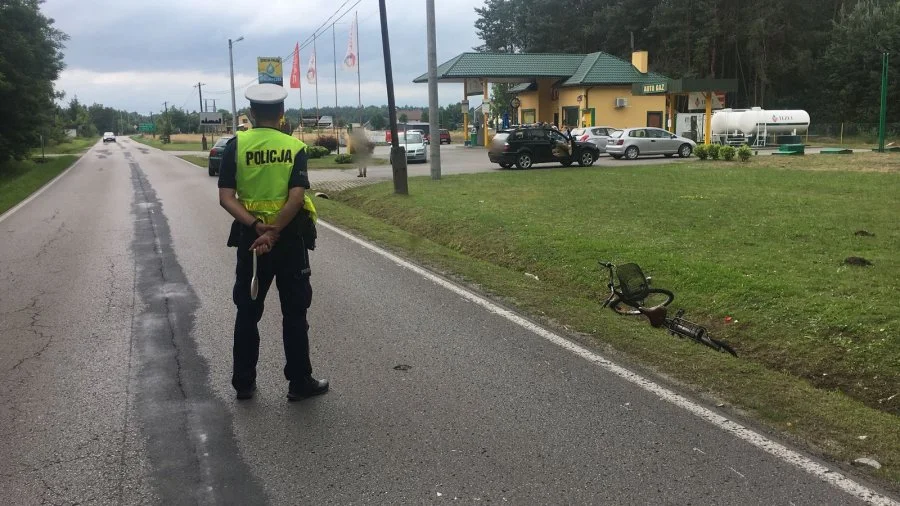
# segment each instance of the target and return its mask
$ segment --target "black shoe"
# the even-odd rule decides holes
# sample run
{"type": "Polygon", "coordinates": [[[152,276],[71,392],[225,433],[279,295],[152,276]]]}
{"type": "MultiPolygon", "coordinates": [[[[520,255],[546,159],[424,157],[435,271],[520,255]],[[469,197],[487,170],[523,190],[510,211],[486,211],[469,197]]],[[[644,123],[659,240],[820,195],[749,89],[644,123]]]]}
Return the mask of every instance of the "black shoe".
{"type": "Polygon", "coordinates": [[[327,380],[317,380],[309,376],[305,381],[295,383],[292,381],[287,395],[288,401],[296,401],[326,393],[329,389],[329,384],[327,380]]]}
{"type": "Polygon", "coordinates": [[[238,389],[236,391],[236,398],[239,400],[245,400],[252,399],[257,388],[255,381],[249,387],[238,389]]]}

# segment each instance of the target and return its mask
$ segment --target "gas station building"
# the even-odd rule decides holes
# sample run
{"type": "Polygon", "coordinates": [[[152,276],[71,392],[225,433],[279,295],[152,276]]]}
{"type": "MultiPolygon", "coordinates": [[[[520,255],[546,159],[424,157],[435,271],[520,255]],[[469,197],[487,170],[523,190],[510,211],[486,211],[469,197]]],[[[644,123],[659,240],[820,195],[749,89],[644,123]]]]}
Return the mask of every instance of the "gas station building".
{"type": "MultiPolygon", "coordinates": [[[[634,51],[630,62],[604,52],[584,54],[514,53],[463,53],[440,65],[437,70],[438,83],[463,83],[463,112],[468,112],[468,96],[482,95],[484,102],[490,103],[489,83],[514,83],[511,91],[516,97],[510,107],[519,124],[548,123],[561,127],[608,126],[619,128],[646,126],[675,129],[676,96],[702,91],[711,107],[713,91],[736,91],[737,80],[719,79],[684,79],[674,80],[648,69],[649,54],[645,51],[634,51]]],[[[415,79],[415,83],[428,83],[427,73],[415,79]]],[[[485,116],[483,128],[486,132],[487,120],[485,116]]],[[[707,110],[707,123],[712,113],[707,110]]]]}

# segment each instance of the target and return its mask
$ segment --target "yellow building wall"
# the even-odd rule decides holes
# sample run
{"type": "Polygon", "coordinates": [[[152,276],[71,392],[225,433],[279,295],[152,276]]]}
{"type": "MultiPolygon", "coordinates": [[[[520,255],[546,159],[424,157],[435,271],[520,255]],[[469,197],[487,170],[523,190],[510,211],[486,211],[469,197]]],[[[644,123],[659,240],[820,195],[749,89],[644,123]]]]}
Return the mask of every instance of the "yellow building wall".
{"type": "Polygon", "coordinates": [[[664,95],[633,96],[630,87],[595,87],[588,90],[587,95],[587,105],[581,106],[595,109],[595,126],[609,126],[617,128],[639,127],[647,125],[647,112],[659,112],[665,115],[666,100],[664,95]],[[627,98],[627,106],[620,108],[615,107],[615,98],[627,98]]]}
{"type": "Polygon", "coordinates": [[[538,116],[539,104],[537,91],[530,91],[528,92],[519,93],[517,96],[520,101],[520,105],[518,109],[519,115],[518,119],[520,124],[526,123],[526,122],[523,116],[523,111],[533,109],[535,112],[535,121],[539,121],[538,116]]]}
{"type": "Polygon", "coordinates": [[[583,109],[594,109],[594,125],[587,126],[609,126],[617,128],[639,127],[647,125],[647,112],[661,112],[665,118],[666,100],[664,95],[633,96],[630,87],[595,87],[587,89],[579,87],[571,87],[559,88],[558,99],[554,100],[552,96],[553,79],[538,80],[538,90],[517,94],[521,104],[519,110],[519,122],[523,123],[522,111],[533,108],[536,112],[536,121],[541,122],[553,123],[554,114],[559,114],[560,127],[564,125],[563,107],[579,107],[579,118],[590,121],[590,115],[580,114],[583,109]],[[615,98],[626,98],[628,106],[620,108],[615,107],[615,98]],[[578,102],[578,95],[582,95],[582,101],[578,102]]]}

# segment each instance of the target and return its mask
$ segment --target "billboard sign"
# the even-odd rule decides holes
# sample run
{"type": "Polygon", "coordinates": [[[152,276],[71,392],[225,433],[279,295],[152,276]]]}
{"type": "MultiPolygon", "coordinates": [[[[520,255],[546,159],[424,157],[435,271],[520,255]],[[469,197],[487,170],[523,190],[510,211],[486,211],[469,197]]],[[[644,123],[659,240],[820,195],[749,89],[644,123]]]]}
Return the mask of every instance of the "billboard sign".
{"type": "Polygon", "coordinates": [[[268,83],[276,84],[283,87],[283,72],[282,61],[280,57],[258,57],[258,80],[259,84],[268,83]]]}
{"type": "MultiPolygon", "coordinates": [[[[705,94],[702,92],[689,92],[688,109],[691,110],[705,110],[706,104],[705,94]]],[[[712,105],[711,109],[716,110],[725,108],[726,99],[725,92],[712,92],[712,105]]]]}
{"type": "Polygon", "coordinates": [[[141,132],[151,132],[151,133],[155,131],[155,124],[151,123],[143,123],[139,125],[138,130],[141,132]]]}
{"type": "Polygon", "coordinates": [[[222,113],[216,112],[200,112],[200,126],[223,126],[223,117],[222,113]]]}

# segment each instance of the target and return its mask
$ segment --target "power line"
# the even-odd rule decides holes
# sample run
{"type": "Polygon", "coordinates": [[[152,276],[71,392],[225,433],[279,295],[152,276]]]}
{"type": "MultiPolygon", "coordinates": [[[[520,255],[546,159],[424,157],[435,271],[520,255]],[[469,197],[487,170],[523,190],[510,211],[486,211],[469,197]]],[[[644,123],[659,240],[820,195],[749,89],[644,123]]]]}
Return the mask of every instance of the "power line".
{"type": "MultiPolygon", "coordinates": [[[[325,22],[316,29],[310,36],[301,43],[299,49],[301,50],[307,47],[313,43],[314,39],[323,33],[329,28],[350,13],[353,8],[360,4],[364,0],[357,0],[351,5],[339,16],[335,17],[351,0],[345,0],[332,15],[327,18],[325,22]],[[328,23],[333,20],[331,24],[328,23]]],[[[242,90],[253,84],[258,79],[254,78],[236,89],[242,90]]],[[[293,57],[296,51],[291,51],[288,55],[281,58],[282,63],[293,57]]],[[[230,93],[229,89],[226,93],[230,93]]]]}

